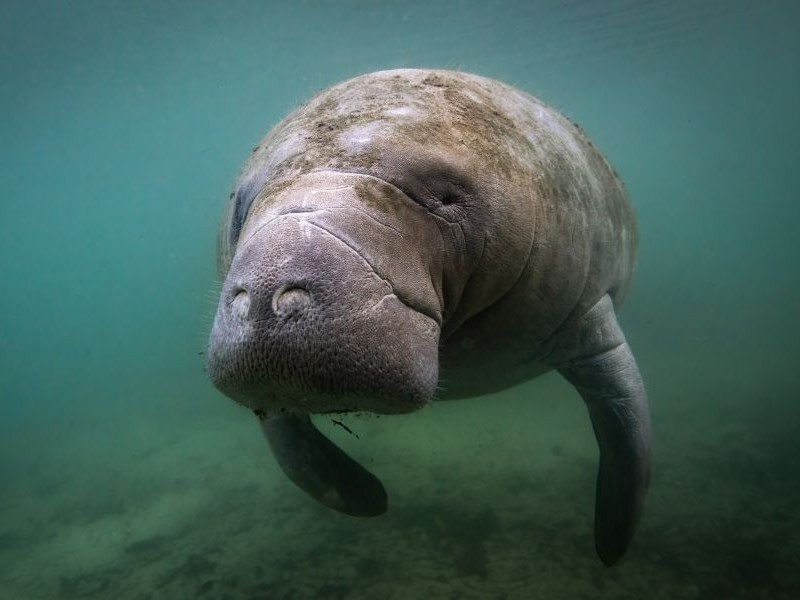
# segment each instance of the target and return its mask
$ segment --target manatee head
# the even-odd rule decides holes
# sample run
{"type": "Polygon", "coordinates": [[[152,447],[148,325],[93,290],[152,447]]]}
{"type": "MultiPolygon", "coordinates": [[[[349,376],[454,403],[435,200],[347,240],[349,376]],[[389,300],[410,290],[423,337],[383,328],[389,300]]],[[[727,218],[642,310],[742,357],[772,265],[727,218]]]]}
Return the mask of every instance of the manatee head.
{"type": "Polygon", "coordinates": [[[280,409],[313,413],[347,411],[398,413],[417,409],[432,399],[439,379],[439,344],[460,324],[496,301],[519,279],[531,246],[532,203],[511,201],[525,196],[532,182],[524,180],[531,145],[517,131],[503,106],[505,91],[457,74],[441,75],[410,71],[378,73],[352,80],[324,92],[284,120],[258,145],[240,177],[220,238],[220,260],[224,283],[207,356],[207,370],[217,388],[238,402],[267,414],[280,409]]]}
{"type": "Polygon", "coordinates": [[[392,185],[367,175],[322,171],[303,176],[278,192],[266,196],[252,206],[241,232],[226,276],[210,340],[207,368],[214,384],[226,395],[249,407],[267,413],[282,409],[316,412],[363,410],[384,413],[410,412],[431,400],[438,382],[438,347],[442,317],[442,235],[423,210],[392,185]]]}

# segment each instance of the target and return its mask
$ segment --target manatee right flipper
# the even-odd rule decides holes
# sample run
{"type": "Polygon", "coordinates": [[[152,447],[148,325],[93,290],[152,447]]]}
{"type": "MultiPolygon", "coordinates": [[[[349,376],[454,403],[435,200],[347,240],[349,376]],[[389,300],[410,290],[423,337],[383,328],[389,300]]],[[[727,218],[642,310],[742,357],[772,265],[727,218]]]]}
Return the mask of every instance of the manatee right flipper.
{"type": "Polygon", "coordinates": [[[282,470],[299,487],[317,501],[331,508],[353,516],[375,516],[384,513],[387,508],[387,494],[380,481],[346,454],[317,430],[307,415],[281,414],[267,417],[257,415],[270,446],[282,470]]]}
{"type": "Polygon", "coordinates": [[[651,432],[647,396],[635,359],[617,322],[611,299],[606,294],[582,319],[579,331],[578,354],[565,364],[560,365],[558,370],[578,391],[586,403],[600,451],[600,463],[597,481],[595,519],[595,543],[597,552],[604,564],[609,567],[620,559],[628,547],[642,512],[645,494],[649,483],[651,454],[651,432]]]}

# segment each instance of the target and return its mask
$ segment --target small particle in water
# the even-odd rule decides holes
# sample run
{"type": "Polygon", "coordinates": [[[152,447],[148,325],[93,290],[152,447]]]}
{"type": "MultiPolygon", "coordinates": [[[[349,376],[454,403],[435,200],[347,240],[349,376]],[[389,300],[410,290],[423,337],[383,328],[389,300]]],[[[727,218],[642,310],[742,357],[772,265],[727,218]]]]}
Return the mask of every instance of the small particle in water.
{"type": "Polygon", "coordinates": [[[331,419],[331,422],[336,425],[337,425],[345,430],[352,435],[353,435],[358,439],[360,439],[358,435],[353,432],[349,427],[340,421],[339,421],[335,419],[331,419]]]}

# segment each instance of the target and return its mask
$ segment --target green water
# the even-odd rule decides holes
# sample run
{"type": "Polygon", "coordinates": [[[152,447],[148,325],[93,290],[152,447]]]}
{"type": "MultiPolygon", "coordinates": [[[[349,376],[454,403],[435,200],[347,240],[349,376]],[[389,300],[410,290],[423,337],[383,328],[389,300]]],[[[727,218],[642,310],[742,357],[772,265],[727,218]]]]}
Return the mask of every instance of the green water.
{"type": "Polygon", "coordinates": [[[800,4],[792,0],[445,2],[135,2],[4,2],[0,27],[0,598],[77,598],[380,599],[429,598],[800,598],[800,407],[798,401],[800,163],[800,4]],[[582,401],[558,376],[548,375],[501,395],[443,404],[407,417],[346,419],[356,438],[322,418],[319,427],[381,477],[390,494],[390,511],[380,518],[360,520],[333,513],[301,495],[278,470],[253,417],[216,392],[205,379],[201,362],[218,290],[214,267],[216,225],[238,169],[262,134],[306,97],[335,82],[371,70],[418,66],[462,69],[499,79],[534,93],[581,124],[625,179],[639,216],[641,244],[636,283],[620,316],[649,388],[655,437],[654,475],[643,522],[624,562],[609,570],[594,555],[592,532],[596,447],[582,401]]]}

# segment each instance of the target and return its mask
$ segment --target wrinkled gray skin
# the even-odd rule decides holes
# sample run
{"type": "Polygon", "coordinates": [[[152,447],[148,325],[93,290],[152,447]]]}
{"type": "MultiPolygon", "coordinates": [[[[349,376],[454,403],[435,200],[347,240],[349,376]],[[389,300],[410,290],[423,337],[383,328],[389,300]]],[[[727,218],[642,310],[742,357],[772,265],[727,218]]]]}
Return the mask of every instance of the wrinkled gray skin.
{"type": "Polygon", "coordinates": [[[224,283],[207,354],[207,370],[214,384],[225,394],[256,412],[280,466],[293,481],[321,503],[352,515],[378,515],[386,510],[386,494],[380,482],[315,429],[308,414],[353,411],[401,413],[419,409],[434,399],[462,398],[498,391],[555,368],[574,385],[587,404],[600,450],[595,522],[596,548],[607,566],[623,556],[639,519],[650,472],[650,425],[645,391],[634,359],[615,318],[634,267],[636,243],[635,218],[617,174],[577,126],[536,99],[502,83],[454,71],[400,70],[368,74],[328,89],[287,117],[256,147],[237,184],[220,235],[219,264],[224,283]]]}

